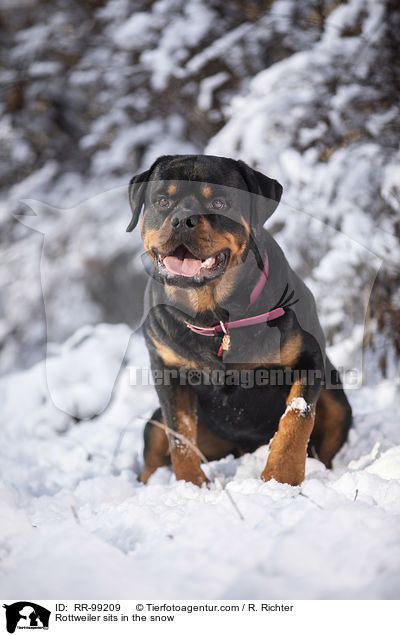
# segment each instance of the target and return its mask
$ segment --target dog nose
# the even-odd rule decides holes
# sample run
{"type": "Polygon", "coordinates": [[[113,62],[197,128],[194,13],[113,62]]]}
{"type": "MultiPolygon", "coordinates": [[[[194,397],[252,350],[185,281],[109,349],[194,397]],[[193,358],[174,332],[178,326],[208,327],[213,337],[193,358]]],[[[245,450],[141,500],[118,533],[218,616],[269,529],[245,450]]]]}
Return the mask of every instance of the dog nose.
{"type": "Polygon", "coordinates": [[[199,214],[195,214],[185,211],[187,212],[176,212],[171,218],[170,223],[173,229],[176,230],[180,229],[183,230],[192,230],[197,226],[199,218],[199,214]]]}

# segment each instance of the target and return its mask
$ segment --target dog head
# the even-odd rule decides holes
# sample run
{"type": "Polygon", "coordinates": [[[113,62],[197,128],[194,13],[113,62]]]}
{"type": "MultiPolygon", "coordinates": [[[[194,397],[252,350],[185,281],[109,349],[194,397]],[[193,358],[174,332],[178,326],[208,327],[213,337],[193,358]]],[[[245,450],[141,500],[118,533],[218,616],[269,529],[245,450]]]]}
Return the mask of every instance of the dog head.
{"type": "Polygon", "coordinates": [[[225,272],[246,259],[247,254],[263,225],[278,205],[282,192],[282,187],[278,182],[248,167],[244,162],[226,158],[203,155],[162,156],[145,172],[134,177],[130,182],[129,197],[133,215],[127,231],[132,231],[137,224],[142,210],[141,232],[145,248],[154,263],[156,277],[169,285],[185,288],[197,288],[209,285],[221,277],[225,272]]]}

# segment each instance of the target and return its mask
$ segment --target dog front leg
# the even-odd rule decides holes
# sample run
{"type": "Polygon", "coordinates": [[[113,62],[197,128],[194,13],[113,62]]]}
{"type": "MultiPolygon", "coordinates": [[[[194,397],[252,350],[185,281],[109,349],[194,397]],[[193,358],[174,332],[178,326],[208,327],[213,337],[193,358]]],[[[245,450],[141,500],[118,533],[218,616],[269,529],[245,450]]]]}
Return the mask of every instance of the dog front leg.
{"type": "Polygon", "coordinates": [[[319,392],[319,386],[308,386],[300,381],[293,383],[286,403],[287,407],[279,422],[279,428],[272,441],[266,466],[261,474],[262,480],[267,481],[273,478],[280,483],[287,483],[294,486],[301,484],[305,477],[305,464],[309,439],[314,426],[315,408],[319,392]]]}
{"type": "Polygon", "coordinates": [[[185,439],[169,434],[171,454],[171,458],[175,474],[177,480],[183,480],[194,483],[197,487],[209,481],[200,467],[200,458],[191,445],[197,446],[197,420],[196,395],[191,387],[176,384],[170,387],[169,396],[169,400],[164,402],[163,409],[165,420],[169,427],[184,437],[185,439]],[[188,440],[189,444],[184,440],[188,440]]]}

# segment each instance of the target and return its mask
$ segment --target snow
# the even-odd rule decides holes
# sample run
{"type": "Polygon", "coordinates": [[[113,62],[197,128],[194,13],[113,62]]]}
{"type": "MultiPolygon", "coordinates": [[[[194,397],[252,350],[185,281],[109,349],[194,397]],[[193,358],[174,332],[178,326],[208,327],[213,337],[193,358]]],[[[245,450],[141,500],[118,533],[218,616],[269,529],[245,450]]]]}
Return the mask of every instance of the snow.
{"type": "MultiPolygon", "coordinates": [[[[275,0],[266,11],[243,11],[219,0],[210,5],[202,0],[158,0],[135,7],[127,0],[109,0],[101,6],[82,7],[55,0],[50,11],[35,2],[36,11],[18,12],[5,25],[7,40],[1,77],[8,98],[0,106],[1,167],[4,172],[0,215],[5,252],[1,304],[8,319],[2,324],[0,373],[27,366],[43,358],[45,343],[39,265],[40,237],[14,220],[26,211],[22,199],[42,201],[46,204],[44,233],[56,229],[64,255],[51,263],[54,281],[76,264],[67,284],[49,286],[45,305],[52,317],[51,338],[61,343],[79,327],[94,321],[131,323],[128,311],[118,316],[103,301],[92,268],[113,270],[125,297],[141,274],[132,266],[123,285],[123,261],[129,261],[135,239],[109,241],[109,232],[123,231],[129,218],[125,194],[130,176],[145,169],[161,154],[206,152],[239,158],[281,180],[284,187],[283,201],[270,223],[281,226],[276,236],[294,266],[313,288],[329,342],[339,334],[350,336],[354,320],[361,326],[365,316],[365,305],[379,268],[384,279],[388,268],[399,269],[396,216],[399,208],[399,156],[394,142],[399,114],[398,100],[392,98],[386,47],[391,41],[381,30],[387,0],[353,0],[336,6],[324,1],[316,10],[314,1],[275,0]],[[80,203],[119,186],[122,193],[88,216],[80,203]],[[95,265],[85,252],[88,235],[110,246],[105,257],[99,248],[95,265]],[[81,302],[82,320],[64,311],[72,298],[81,302]],[[57,210],[78,207],[66,232],[63,217],[57,210]],[[113,218],[113,228],[102,223],[106,205],[113,218]],[[355,241],[366,249],[358,251],[355,241]],[[22,317],[32,316],[28,325],[22,317]]],[[[395,330],[384,301],[378,322],[386,337],[378,345],[390,359],[395,330]]]]}
{"type": "Polygon", "coordinates": [[[288,412],[293,411],[298,411],[300,415],[304,415],[310,412],[310,407],[304,399],[305,398],[297,397],[291,400],[287,407],[283,416],[281,417],[284,417],[288,412]]]}
{"type": "Polygon", "coordinates": [[[326,26],[320,40],[311,47],[284,58],[251,78],[247,92],[231,100],[228,122],[207,145],[207,153],[239,158],[281,182],[284,186],[282,202],[267,226],[280,225],[275,237],[283,248],[293,266],[305,276],[316,297],[324,329],[330,342],[339,331],[342,336],[350,333],[355,324],[364,325],[367,304],[378,270],[399,270],[399,250],[395,222],[398,207],[399,161],[398,150],[389,139],[382,154],[382,135],[397,111],[397,105],[369,115],[358,106],[368,100],[376,101],[377,89],[373,85],[365,86],[364,66],[374,58],[378,27],[384,10],[381,3],[352,1],[338,7],[327,17],[326,26]],[[357,21],[361,37],[342,37],[343,29],[357,21]],[[382,206],[391,205],[391,221],[382,217],[382,206]],[[341,65],[344,59],[353,60],[350,65],[341,65]]]}
{"type": "Polygon", "coordinates": [[[130,50],[141,50],[144,46],[154,42],[156,38],[156,34],[152,33],[154,22],[154,17],[151,13],[137,12],[132,16],[118,28],[114,31],[113,38],[117,45],[130,50]]]}
{"type": "Polygon", "coordinates": [[[211,482],[208,488],[177,481],[169,467],[160,468],[145,486],[136,480],[142,466],[142,429],[158,402],[153,386],[130,383],[130,366],[149,368],[148,356],[141,336],[132,334],[124,367],[113,384],[131,331],[123,325],[100,325],[80,331],[49,357],[50,367],[42,361],[27,371],[5,377],[0,385],[4,424],[1,451],[1,517],[0,552],[3,564],[0,583],[2,598],[104,598],[205,599],[209,598],[330,599],[397,598],[400,590],[400,546],[399,542],[400,500],[400,432],[398,428],[399,390],[392,381],[348,392],[357,416],[348,442],[336,458],[333,470],[328,470],[316,459],[307,459],[305,482],[299,487],[259,480],[268,454],[267,445],[236,460],[231,456],[203,467],[211,482]],[[56,369],[58,396],[60,404],[54,404],[46,386],[56,369]],[[217,472],[243,517],[242,521],[211,468],[217,472]],[[73,416],[58,407],[74,404],[73,416]],[[71,373],[72,382],[60,381],[71,373]],[[89,365],[92,350],[96,356],[89,365]]]}
{"type": "Polygon", "coordinates": [[[400,465],[398,319],[400,177],[396,127],[400,110],[393,86],[390,30],[384,34],[387,0],[353,0],[335,5],[324,1],[316,12],[314,1],[275,0],[265,12],[243,13],[218,0],[156,0],[133,7],[129,0],[111,0],[85,8],[56,0],[49,6],[34,2],[4,19],[4,63],[0,75],[7,96],[0,106],[2,197],[0,205],[1,237],[1,367],[0,394],[2,429],[0,452],[0,588],[3,598],[149,598],[388,599],[400,597],[400,465]],[[131,331],[142,315],[142,293],[146,277],[141,266],[142,247],[137,233],[124,234],[130,217],[126,188],[131,175],[146,169],[160,154],[200,152],[239,158],[283,183],[283,200],[268,225],[293,266],[314,292],[332,360],[340,367],[356,417],[347,442],[328,471],[317,459],[307,459],[305,483],[298,487],[259,480],[269,451],[267,446],[235,460],[232,456],[203,467],[212,482],[202,489],[176,480],[169,467],[158,469],[145,487],[136,480],[142,469],[143,425],[158,403],[153,385],[136,383],[134,369],[149,370],[149,360],[142,338],[131,331]],[[378,299],[367,307],[374,288],[378,299]],[[243,520],[226,495],[231,494],[243,520]]]}
{"type": "Polygon", "coordinates": [[[220,72],[203,80],[200,85],[198,98],[197,102],[200,109],[205,111],[209,110],[212,106],[213,97],[213,93],[216,88],[220,86],[229,79],[229,75],[225,72],[220,72]]]}
{"type": "Polygon", "coordinates": [[[384,452],[379,459],[369,466],[368,466],[366,470],[387,480],[400,479],[400,449],[396,447],[384,452]]]}
{"type": "MultiPolygon", "coordinates": [[[[202,0],[193,0],[185,5],[183,11],[177,10],[168,24],[164,27],[161,37],[154,47],[142,53],[141,58],[145,66],[152,70],[152,85],[155,90],[159,91],[166,88],[169,77],[179,74],[179,66],[188,58],[188,49],[196,46],[209,31],[211,22],[215,17],[214,11],[210,10],[202,0]]],[[[157,19],[158,15],[171,10],[168,0],[159,0],[154,7],[154,13],[157,19]]]]}

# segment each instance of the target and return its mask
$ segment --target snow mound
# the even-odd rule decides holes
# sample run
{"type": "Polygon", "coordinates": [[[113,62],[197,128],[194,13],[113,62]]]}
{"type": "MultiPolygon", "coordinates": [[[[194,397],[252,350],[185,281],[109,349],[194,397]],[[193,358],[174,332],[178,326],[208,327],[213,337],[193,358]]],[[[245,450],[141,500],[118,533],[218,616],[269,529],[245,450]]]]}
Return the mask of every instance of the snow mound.
{"type": "MultiPolygon", "coordinates": [[[[1,449],[0,526],[0,552],[3,568],[0,578],[0,592],[3,598],[146,598],[204,598],[335,599],[398,598],[400,587],[400,548],[398,537],[400,514],[400,435],[397,424],[400,396],[386,385],[349,392],[357,417],[348,442],[336,459],[333,470],[328,470],[316,459],[307,459],[306,480],[300,488],[258,478],[268,455],[267,445],[236,460],[231,455],[211,465],[224,481],[223,489],[207,465],[203,468],[212,481],[208,488],[177,481],[169,467],[158,469],[146,486],[136,481],[142,466],[142,429],[157,403],[154,387],[133,385],[129,366],[149,368],[145,346],[139,335],[133,335],[113,392],[105,383],[106,371],[125,346],[128,329],[120,325],[99,325],[79,332],[51,358],[53,363],[76,369],[75,382],[65,383],[66,405],[76,396],[76,404],[83,404],[87,393],[92,409],[79,417],[59,410],[48,396],[44,361],[29,370],[7,376],[0,384],[4,426],[1,449]],[[103,359],[87,367],[87,352],[101,339],[104,346],[103,359]],[[101,411],[104,391],[113,397],[101,411]],[[242,515],[242,521],[224,490],[229,492],[242,515]]],[[[61,397],[64,385],[58,384],[61,397]]],[[[114,382],[113,372],[107,382],[114,382]]]]}

